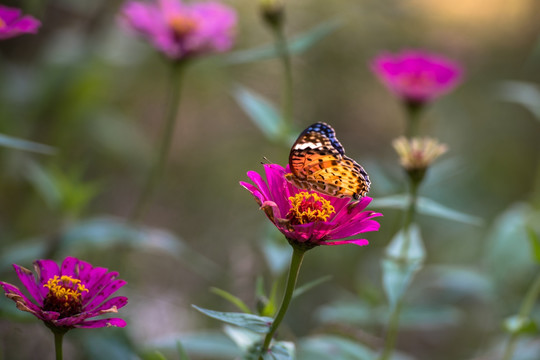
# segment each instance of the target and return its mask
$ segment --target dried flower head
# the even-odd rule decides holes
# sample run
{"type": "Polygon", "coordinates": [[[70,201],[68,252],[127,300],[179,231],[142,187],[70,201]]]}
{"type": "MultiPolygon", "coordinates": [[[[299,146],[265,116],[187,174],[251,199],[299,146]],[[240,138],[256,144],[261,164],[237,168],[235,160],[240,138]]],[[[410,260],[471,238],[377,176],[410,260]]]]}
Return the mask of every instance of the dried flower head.
{"type": "Polygon", "coordinates": [[[410,174],[419,174],[422,178],[427,168],[436,160],[436,159],[447,151],[447,146],[438,142],[436,139],[428,138],[416,138],[408,139],[402,136],[393,141],[392,144],[399,156],[401,165],[410,174]]]}

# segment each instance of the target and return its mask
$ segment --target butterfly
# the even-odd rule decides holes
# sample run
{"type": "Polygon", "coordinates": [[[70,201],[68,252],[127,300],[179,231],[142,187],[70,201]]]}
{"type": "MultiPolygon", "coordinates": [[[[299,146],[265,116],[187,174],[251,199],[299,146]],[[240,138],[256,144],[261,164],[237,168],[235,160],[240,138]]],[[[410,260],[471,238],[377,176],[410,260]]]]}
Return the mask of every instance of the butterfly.
{"type": "Polygon", "coordinates": [[[354,160],[345,155],[344,148],[336,137],[334,129],[326,123],[318,122],[306,128],[299,136],[291,148],[289,157],[290,173],[285,175],[286,179],[298,188],[316,191],[328,195],[343,198],[349,197],[357,200],[367,195],[370,187],[370,180],[366,171],[354,160]]]}

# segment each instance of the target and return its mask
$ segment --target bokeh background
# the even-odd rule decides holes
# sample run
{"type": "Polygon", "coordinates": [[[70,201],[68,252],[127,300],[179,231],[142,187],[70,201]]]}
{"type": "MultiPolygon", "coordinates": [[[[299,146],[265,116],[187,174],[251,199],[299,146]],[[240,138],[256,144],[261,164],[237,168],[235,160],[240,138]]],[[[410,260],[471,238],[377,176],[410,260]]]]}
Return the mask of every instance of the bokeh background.
{"type": "MultiPolygon", "coordinates": [[[[239,186],[249,170],[262,171],[262,158],[285,165],[290,145],[267,139],[234,98],[240,86],[251,89],[279,106],[283,77],[279,59],[234,63],[227,54],[199,60],[187,70],[169,163],[140,228],[127,229],[123,222],[135,203],[151,165],[166,111],[169,74],[167,63],[150,46],[122,30],[116,20],[121,1],[1,1],[22,8],[43,22],[39,33],[0,42],[0,133],[54,146],[56,152],[50,155],[0,148],[0,279],[17,284],[12,262],[30,268],[33,260],[52,254],[57,261],[69,254],[118,272],[129,284],[121,291],[130,302],[119,314],[129,322],[125,329],[74,330],[65,339],[66,359],[140,359],[157,349],[175,359],[174,339],[180,339],[194,359],[234,358],[234,345],[222,333],[220,323],[193,310],[191,304],[224,311],[235,311],[234,306],[209,290],[214,287],[233,293],[254,309],[261,300],[255,295],[257,280],[269,293],[273,282],[282,284],[289,247],[271,226],[248,192],[239,186]]],[[[502,319],[517,312],[523,296],[539,269],[532,260],[523,224],[540,204],[540,94],[535,86],[540,80],[540,2],[533,0],[455,0],[451,2],[413,0],[309,1],[286,3],[286,32],[291,38],[329,21],[334,29],[306,51],[293,57],[294,95],[294,125],[298,132],[316,121],[330,122],[349,155],[364,165],[372,180],[371,196],[376,199],[405,192],[405,178],[390,142],[404,132],[405,117],[402,106],[376,79],[369,69],[369,60],[381,52],[420,48],[446,55],[465,66],[465,80],[455,91],[429,106],[422,119],[421,131],[446,143],[451,150],[431,169],[420,194],[467,215],[460,222],[431,216],[418,216],[427,252],[426,264],[409,289],[397,348],[407,359],[493,359],[506,339],[502,319]]],[[[384,213],[379,232],[366,235],[371,245],[316,248],[307,254],[299,282],[305,283],[328,275],[332,277],[293,302],[280,335],[310,349],[321,334],[338,335],[376,350],[381,346],[388,314],[379,265],[385,247],[401,225],[401,210],[371,207],[384,213]]],[[[52,334],[30,315],[19,313],[9,299],[0,299],[0,359],[53,358],[52,334]]],[[[227,1],[238,13],[236,52],[272,43],[272,36],[261,21],[257,1],[227,1]]],[[[539,359],[540,338],[524,338],[518,359],[539,359]]]]}

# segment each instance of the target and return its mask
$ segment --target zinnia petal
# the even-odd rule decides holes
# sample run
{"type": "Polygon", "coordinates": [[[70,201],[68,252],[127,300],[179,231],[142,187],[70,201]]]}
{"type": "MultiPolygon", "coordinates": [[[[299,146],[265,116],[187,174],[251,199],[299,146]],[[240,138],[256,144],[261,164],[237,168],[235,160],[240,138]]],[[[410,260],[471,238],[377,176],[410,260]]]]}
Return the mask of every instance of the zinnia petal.
{"type": "Polygon", "coordinates": [[[53,260],[37,260],[33,263],[38,275],[36,279],[29,270],[14,264],[14,268],[23,284],[38,303],[37,306],[29,299],[15,286],[4,282],[0,282],[1,286],[7,297],[14,301],[19,310],[29,312],[45,322],[51,328],[60,327],[64,331],[75,327],[100,327],[109,325],[114,326],[125,326],[125,321],[117,319],[103,319],[92,322],[85,322],[86,319],[117,311],[128,303],[127,297],[120,296],[108,299],[107,298],[121,287],[127,283],[123,280],[117,278],[118,272],[110,272],[104,268],[94,267],[88,263],[73,257],[66,257],[60,268],[53,260]]]}
{"type": "Polygon", "coordinates": [[[313,246],[322,245],[336,245],[350,243],[366,245],[368,240],[350,240],[332,241],[354,236],[360,233],[378,230],[380,224],[370,219],[382,214],[364,210],[371,201],[371,198],[365,197],[352,203],[349,199],[339,198],[297,188],[285,179],[288,169],[275,164],[265,164],[264,169],[266,176],[266,182],[258,173],[251,171],[247,175],[254,184],[240,182],[256,199],[268,217],[290,242],[313,246]],[[292,203],[293,199],[295,204],[294,211],[292,203]]]}
{"type": "Polygon", "coordinates": [[[43,306],[43,294],[40,288],[37,286],[35,277],[31,271],[23,267],[14,264],[13,266],[20,280],[25,287],[38,304],[38,305],[43,306]]]}

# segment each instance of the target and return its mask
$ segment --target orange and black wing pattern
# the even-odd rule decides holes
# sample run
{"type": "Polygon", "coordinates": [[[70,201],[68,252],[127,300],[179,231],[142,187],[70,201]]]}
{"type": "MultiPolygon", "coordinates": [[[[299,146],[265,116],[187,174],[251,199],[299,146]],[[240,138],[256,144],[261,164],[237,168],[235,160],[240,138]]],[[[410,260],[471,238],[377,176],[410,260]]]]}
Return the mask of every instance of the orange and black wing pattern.
{"type": "Polygon", "coordinates": [[[344,148],[336,138],[334,129],[326,123],[318,122],[305,129],[300,135],[292,147],[289,158],[289,162],[291,173],[286,175],[287,180],[299,188],[313,190],[328,195],[343,198],[347,197],[357,199],[366,195],[369,190],[370,182],[368,175],[361,165],[345,155],[344,148]]]}

